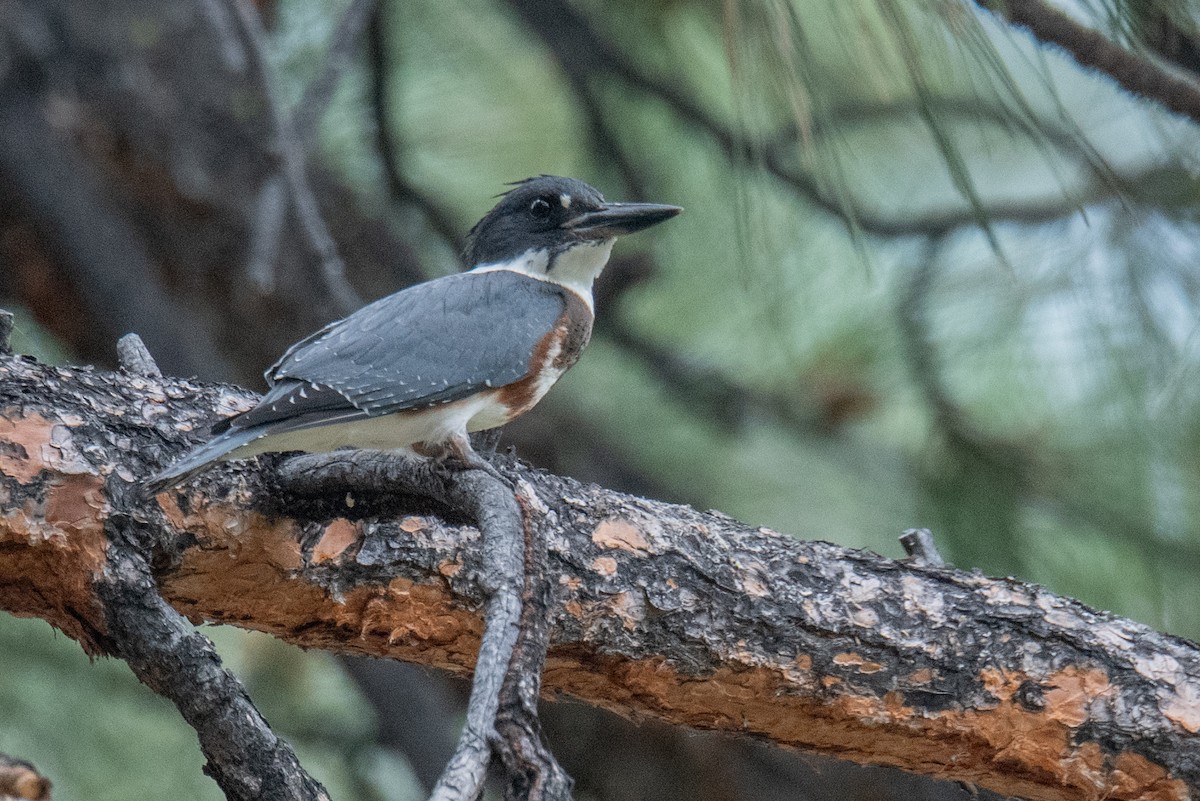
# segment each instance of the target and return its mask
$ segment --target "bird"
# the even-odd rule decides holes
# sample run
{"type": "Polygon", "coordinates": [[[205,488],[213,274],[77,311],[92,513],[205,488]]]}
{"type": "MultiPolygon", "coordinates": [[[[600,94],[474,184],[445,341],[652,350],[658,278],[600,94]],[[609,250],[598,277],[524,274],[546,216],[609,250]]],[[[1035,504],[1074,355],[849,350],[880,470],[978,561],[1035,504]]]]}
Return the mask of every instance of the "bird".
{"type": "Polygon", "coordinates": [[[606,202],[599,191],[579,179],[543,175],[516,182],[467,234],[464,259],[470,269],[417,284],[370,303],[294,344],[264,374],[270,388],[255,407],[214,424],[211,438],[141,484],[141,495],[148,499],[185,482],[217,463],[272,452],[326,452],[348,447],[407,451],[468,467],[491,468],[471,447],[468,434],[498,427],[529,411],[577,360],[590,338],[594,316],[592,285],[608,261],[616,238],[654,226],[681,213],[681,207],[663,204],[606,202]]]}

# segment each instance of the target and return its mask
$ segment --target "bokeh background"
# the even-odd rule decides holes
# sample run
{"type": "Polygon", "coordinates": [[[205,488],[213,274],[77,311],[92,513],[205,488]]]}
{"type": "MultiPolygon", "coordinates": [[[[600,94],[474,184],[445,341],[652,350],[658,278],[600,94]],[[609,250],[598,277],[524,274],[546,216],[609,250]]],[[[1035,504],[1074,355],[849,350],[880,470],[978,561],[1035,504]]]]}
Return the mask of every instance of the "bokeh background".
{"type": "MultiPolygon", "coordinates": [[[[18,313],[13,347],[49,361],[114,365],[116,337],[138,331],[165,371],[262,388],[260,373],[290,342],[369,299],[457,268],[462,237],[508,182],[539,173],[576,175],[611,198],[677,203],[688,211],[670,224],[621,243],[599,287],[596,335],[582,362],[503,440],[529,461],[610,487],[713,509],[797,535],[900,556],[896,535],[926,525],[955,566],[1023,578],[1187,638],[1200,638],[1200,273],[1198,129],[961,0],[400,0],[312,3],[295,0],[0,0],[0,306],[18,313]]],[[[56,783],[55,799],[218,799],[190,730],[117,661],[88,662],[77,646],[42,622],[0,617],[0,751],[31,760],[56,783]]],[[[420,799],[457,735],[465,688],[421,669],[298,651],[262,635],[207,629],[270,720],[338,799],[420,799]]],[[[637,725],[570,703],[546,704],[548,738],[587,799],[970,798],[969,790],[642,722],[637,725]]],[[[1185,78],[1199,65],[1193,0],[1063,0],[1056,6],[1185,78]]]]}

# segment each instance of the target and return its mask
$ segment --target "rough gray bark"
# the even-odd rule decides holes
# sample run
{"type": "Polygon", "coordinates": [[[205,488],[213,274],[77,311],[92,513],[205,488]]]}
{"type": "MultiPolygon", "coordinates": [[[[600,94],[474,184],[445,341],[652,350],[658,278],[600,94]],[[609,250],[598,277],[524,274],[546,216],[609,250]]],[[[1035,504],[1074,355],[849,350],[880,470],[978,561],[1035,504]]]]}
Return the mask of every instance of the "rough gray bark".
{"type": "MultiPolygon", "coordinates": [[[[630,497],[509,463],[502,469],[534,498],[531,518],[549,544],[551,646],[544,687],[629,715],[652,715],[675,723],[747,734],[848,759],[895,766],[1036,799],[1183,799],[1200,789],[1200,648],[1020,582],[894,561],[820,542],[803,542],[712,513],[630,497]]],[[[480,630],[480,558],[475,530],[439,517],[428,501],[373,493],[370,480],[313,496],[267,491],[270,461],[218,468],[181,493],[149,506],[127,507],[127,484],[201,437],[208,421],[251,402],[244,390],[175,380],[45,367],[20,358],[0,359],[0,486],[5,514],[0,523],[0,608],[44,617],[93,648],[103,645],[106,625],[96,612],[93,568],[107,547],[106,521],[125,514],[157,542],[154,573],[164,598],[187,616],[262,629],[309,647],[390,656],[466,673],[472,666],[480,630]]]]}
{"type": "MultiPolygon", "coordinates": [[[[220,786],[228,801],[329,801],[329,794],[301,766],[291,746],[274,734],[237,679],[224,668],[210,640],[197,632],[159,595],[147,563],[132,549],[111,546],[107,565],[94,585],[105,615],[107,652],[124,660],[141,682],[174,703],[182,716],[196,731],[207,760],[204,769],[220,786]]],[[[118,531],[122,523],[113,517],[114,536],[137,538],[135,530],[118,531]]]]}
{"type": "Polygon", "coordinates": [[[409,459],[367,451],[301,455],[282,464],[273,477],[283,484],[277,490],[284,503],[295,494],[318,497],[332,493],[336,497],[368,488],[379,496],[403,492],[444,504],[447,509],[478,522],[482,560],[478,584],[487,597],[481,638],[466,721],[456,750],[430,793],[430,801],[469,801],[480,795],[492,751],[496,751],[510,776],[506,798],[534,801],[570,799],[571,781],[542,743],[536,707],[549,634],[548,587],[546,576],[546,546],[537,529],[528,525],[528,500],[482,470],[449,471],[427,460],[409,459]]]}

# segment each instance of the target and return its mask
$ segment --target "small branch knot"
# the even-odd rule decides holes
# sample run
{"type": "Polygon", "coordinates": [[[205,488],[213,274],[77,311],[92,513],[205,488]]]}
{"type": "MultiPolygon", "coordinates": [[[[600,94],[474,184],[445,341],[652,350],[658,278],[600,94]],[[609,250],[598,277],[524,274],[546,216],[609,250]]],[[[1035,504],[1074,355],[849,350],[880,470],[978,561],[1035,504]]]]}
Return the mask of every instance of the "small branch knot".
{"type": "Polygon", "coordinates": [[[4,309],[0,309],[0,354],[7,354],[11,353],[11,346],[10,339],[14,324],[14,317],[12,313],[4,309]]]}
{"type": "Polygon", "coordinates": [[[925,528],[913,528],[905,531],[899,538],[900,543],[911,560],[915,564],[934,567],[943,567],[947,564],[937,547],[931,531],[925,528]]]}
{"type": "Polygon", "coordinates": [[[117,345],[118,364],[121,370],[129,374],[151,377],[162,377],[162,372],[140,336],[135,333],[127,333],[118,340],[117,345]]]}

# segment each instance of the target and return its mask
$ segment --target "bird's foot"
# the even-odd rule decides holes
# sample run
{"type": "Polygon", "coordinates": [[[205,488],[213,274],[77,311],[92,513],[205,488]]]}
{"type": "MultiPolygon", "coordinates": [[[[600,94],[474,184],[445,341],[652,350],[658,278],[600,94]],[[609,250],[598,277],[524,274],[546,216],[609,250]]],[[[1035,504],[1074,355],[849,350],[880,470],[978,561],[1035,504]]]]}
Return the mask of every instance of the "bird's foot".
{"type": "Polygon", "coordinates": [[[502,483],[508,488],[515,491],[515,485],[513,481],[501,473],[489,462],[472,448],[469,439],[465,436],[453,438],[445,443],[436,453],[432,454],[436,463],[453,469],[464,470],[481,470],[502,483]]]}
{"type": "Polygon", "coordinates": [[[473,469],[482,471],[501,482],[510,489],[516,489],[513,481],[501,473],[487,460],[475,453],[472,452],[464,457],[454,454],[445,459],[441,460],[443,464],[447,463],[459,469],[473,469]]]}

